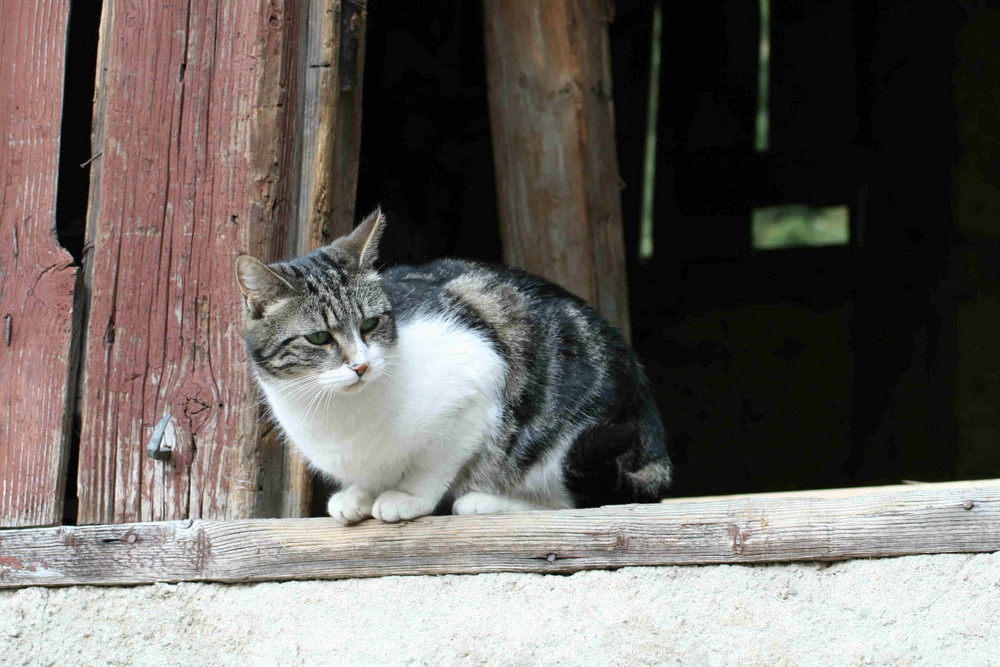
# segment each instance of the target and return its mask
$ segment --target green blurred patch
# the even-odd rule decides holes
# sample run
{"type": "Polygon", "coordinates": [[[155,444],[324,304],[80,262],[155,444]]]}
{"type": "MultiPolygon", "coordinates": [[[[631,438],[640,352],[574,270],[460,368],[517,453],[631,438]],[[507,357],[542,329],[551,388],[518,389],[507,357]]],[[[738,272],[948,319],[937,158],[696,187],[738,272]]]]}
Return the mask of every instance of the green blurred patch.
{"type": "Polygon", "coordinates": [[[753,248],[759,250],[841,245],[849,244],[849,206],[815,207],[799,204],[787,204],[752,209],[752,226],[753,248]]]}

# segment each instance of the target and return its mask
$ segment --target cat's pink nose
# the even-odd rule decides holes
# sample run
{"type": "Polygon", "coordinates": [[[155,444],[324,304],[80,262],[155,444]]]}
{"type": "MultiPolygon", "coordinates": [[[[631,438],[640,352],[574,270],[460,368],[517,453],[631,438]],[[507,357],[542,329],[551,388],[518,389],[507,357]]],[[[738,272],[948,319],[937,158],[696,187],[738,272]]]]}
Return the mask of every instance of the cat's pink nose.
{"type": "Polygon", "coordinates": [[[364,375],[368,368],[368,364],[364,363],[359,364],[354,364],[349,367],[360,377],[364,375]]]}

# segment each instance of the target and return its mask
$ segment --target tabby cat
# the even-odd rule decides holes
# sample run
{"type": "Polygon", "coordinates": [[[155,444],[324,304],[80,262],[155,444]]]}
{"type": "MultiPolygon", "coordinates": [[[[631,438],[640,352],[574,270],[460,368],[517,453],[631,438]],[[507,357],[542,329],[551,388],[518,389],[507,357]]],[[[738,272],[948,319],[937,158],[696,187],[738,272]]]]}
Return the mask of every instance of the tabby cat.
{"type": "Polygon", "coordinates": [[[245,254],[236,261],[237,278],[245,301],[245,333],[250,362],[275,419],[312,465],[342,486],[328,501],[328,514],[345,525],[371,517],[387,522],[412,519],[449,507],[456,514],[484,513],[658,501],[672,478],[664,431],[641,365],[617,331],[578,298],[548,281],[518,269],[446,258],[418,267],[399,266],[380,273],[375,268],[378,244],[387,220],[377,210],[349,235],[302,257],[269,266],[245,254]]]}

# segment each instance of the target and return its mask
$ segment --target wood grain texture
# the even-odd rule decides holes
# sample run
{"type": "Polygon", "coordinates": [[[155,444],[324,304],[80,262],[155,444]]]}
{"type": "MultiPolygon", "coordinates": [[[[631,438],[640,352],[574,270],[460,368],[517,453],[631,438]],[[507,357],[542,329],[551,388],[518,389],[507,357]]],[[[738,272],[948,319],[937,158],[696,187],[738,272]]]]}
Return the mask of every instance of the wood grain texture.
{"type": "MultiPolygon", "coordinates": [[[[297,199],[296,254],[305,254],[351,231],[354,226],[361,130],[361,111],[366,23],[366,2],[362,0],[324,0],[305,4],[305,29],[302,38],[303,56],[300,61],[303,95],[297,199]]],[[[304,457],[294,448],[288,448],[289,464],[286,468],[283,517],[307,516],[312,493],[311,475],[304,457]]]]}
{"type": "Polygon", "coordinates": [[[510,2],[487,0],[484,5],[488,89],[503,247],[506,261],[552,279],[586,300],[626,335],[630,335],[629,315],[612,90],[608,30],[614,4],[607,0],[554,0],[550,2],[510,2]]]}
{"type": "Polygon", "coordinates": [[[569,573],[581,570],[635,566],[833,560],[918,554],[1000,551],[1000,485],[980,488],[920,490],[837,499],[745,497],[727,501],[615,506],[593,509],[537,512],[502,515],[427,517],[408,523],[388,525],[371,521],[345,528],[330,519],[257,520],[224,522],[196,521],[106,526],[46,528],[0,531],[0,586],[149,583],[159,581],[211,581],[234,582],[460,573],[509,572],[569,573]]]}
{"type": "Polygon", "coordinates": [[[5,2],[0,5],[0,33],[5,55],[0,61],[0,168],[3,172],[0,193],[0,527],[57,524],[61,519],[70,420],[74,291],[77,271],[70,256],[57,242],[55,217],[69,0],[40,0],[36,2],[5,2]]]}
{"type": "MultiPolygon", "coordinates": [[[[961,489],[1000,486],[1000,479],[990,479],[988,480],[969,480],[931,483],[911,482],[903,484],[860,487],[848,487],[756,493],[752,497],[759,498],[818,498],[833,499],[878,493],[882,494],[905,493],[918,489],[929,490],[952,489],[961,489]]],[[[728,500],[745,498],[747,494],[731,494],[727,495],[667,498],[660,502],[664,503],[683,503],[728,500]]]]}
{"type": "Polygon", "coordinates": [[[325,0],[307,4],[307,23],[301,169],[299,192],[300,228],[298,252],[305,253],[351,231],[355,223],[355,207],[362,122],[361,111],[366,23],[366,2],[362,0],[325,0]]]}
{"type": "Polygon", "coordinates": [[[138,3],[110,0],[103,7],[93,150],[103,152],[92,175],[87,279],[91,294],[84,365],[83,423],[78,484],[81,524],[207,517],[222,519],[279,515],[286,451],[267,426],[258,426],[257,394],[247,375],[239,298],[232,267],[238,254],[249,253],[266,260],[287,256],[291,244],[290,211],[294,197],[296,109],[301,6],[294,0],[260,0],[138,3]],[[147,458],[145,448],[154,426],[165,413],[173,416],[166,440],[174,447],[171,459],[160,463],[147,458]]]}

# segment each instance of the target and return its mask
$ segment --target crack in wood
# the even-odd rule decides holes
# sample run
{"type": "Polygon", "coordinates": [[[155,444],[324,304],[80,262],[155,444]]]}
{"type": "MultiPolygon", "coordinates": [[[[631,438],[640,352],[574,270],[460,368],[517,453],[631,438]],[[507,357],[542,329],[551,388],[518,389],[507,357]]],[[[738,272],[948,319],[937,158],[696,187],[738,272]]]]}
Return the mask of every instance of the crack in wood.
{"type": "Polygon", "coordinates": [[[113,315],[108,319],[105,331],[104,338],[105,344],[109,346],[114,344],[116,336],[116,327],[114,315],[113,315]]]}

